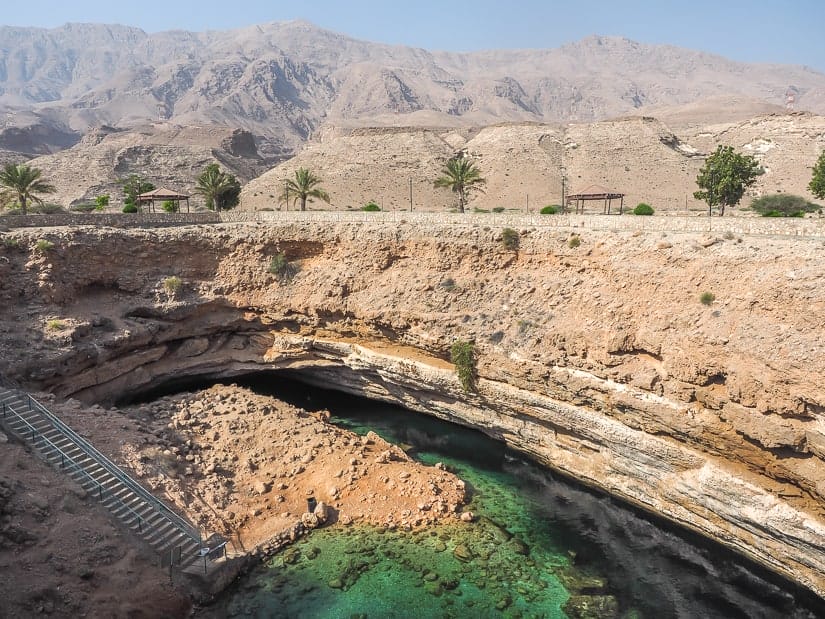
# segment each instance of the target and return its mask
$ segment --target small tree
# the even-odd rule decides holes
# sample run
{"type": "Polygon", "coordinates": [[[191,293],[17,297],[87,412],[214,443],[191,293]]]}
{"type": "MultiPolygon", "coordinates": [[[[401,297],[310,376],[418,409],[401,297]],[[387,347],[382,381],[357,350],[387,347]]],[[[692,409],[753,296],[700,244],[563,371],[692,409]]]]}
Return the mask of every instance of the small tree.
{"type": "Polygon", "coordinates": [[[634,215],[641,216],[652,216],[654,213],[654,209],[649,205],[645,203],[639,203],[633,210],[634,215]]]}
{"type": "Polygon", "coordinates": [[[179,208],[179,203],[175,201],[171,200],[163,201],[161,207],[164,212],[170,213],[174,213],[178,212],[179,208]]]}
{"type": "Polygon", "coordinates": [[[284,187],[280,199],[288,204],[291,198],[293,203],[300,201],[300,210],[305,212],[307,201],[311,198],[316,198],[330,204],[330,195],[318,185],[323,181],[308,169],[302,167],[294,172],[294,178],[290,179],[283,179],[284,187]]]}
{"type": "Polygon", "coordinates": [[[724,215],[726,207],[732,207],[738,204],[744,195],[746,189],[754,184],[757,177],[764,172],[754,157],[740,154],[734,151],[733,147],[720,145],[715,152],[708,157],[696,180],[700,190],[694,193],[694,198],[705,201],[708,205],[710,215],[714,206],[718,206],[720,215],[724,215]]]}
{"type": "Polygon", "coordinates": [[[0,173],[0,187],[6,188],[10,194],[16,198],[21,210],[22,214],[26,214],[27,205],[29,201],[42,205],[43,200],[36,195],[40,193],[55,193],[55,188],[41,179],[41,170],[25,164],[7,164],[0,173]]]}
{"type": "Polygon", "coordinates": [[[124,200],[125,206],[131,206],[135,207],[135,211],[127,211],[130,212],[137,212],[138,200],[139,195],[153,190],[156,188],[154,184],[143,180],[136,174],[132,174],[124,178],[119,179],[118,182],[123,188],[125,198],[124,200]]]}
{"type": "Polygon", "coordinates": [[[110,200],[110,196],[107,194],[96,196],[95,201],[95,210],[101,211],[105,210],[105,208],[109,206],[110,200]]]}
{"type": "Polygon", "coordinates": [[[447,161],[442,171],[442,176],[434,180],[434,187],[439,188],[448,188],[459,196],[459,212],[464,213],[469,191],[476,189],[481,190],[481,186],[487,182],[481,175],[480,171],[471,159],[459,155],[447,161]]]}
{"type": "Polygon", "coordinates": [[[825,199],[825,151],[819,157],[813,169],[812,179],[808,187],[812,194],[817,198],[822,200],[825,199]]]}

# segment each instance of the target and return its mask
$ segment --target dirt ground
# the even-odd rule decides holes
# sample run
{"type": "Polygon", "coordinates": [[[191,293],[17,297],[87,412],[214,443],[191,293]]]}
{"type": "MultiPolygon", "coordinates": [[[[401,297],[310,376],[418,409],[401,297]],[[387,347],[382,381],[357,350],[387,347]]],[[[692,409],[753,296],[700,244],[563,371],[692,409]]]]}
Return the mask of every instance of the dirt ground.
{"type": "MultiPolygon", "coordinates": [[[[181,394],[123,410],[87,406],[75,401],[59,402],[47,395],[40,398],[68,423],[160,497],[173,504],[206,534],[220,533],[231,539],[234,554],[251,550],[305,518],[309,496],[328,505],[329,523],[344,526],[359,522],[411,529],[444,519],[472,518],[459,512],[465,497],[464,482],[441,467],[424,467],[373,433],[363,438],[329,424],[323,414],[311,414],[277,400],[233,386],[218,385],[200,392],[181,394]]],[[[168,573],[154,566],[156,560],[147,547],[122,531],[109,514],[72,481],[47,466],[17,443],[7,442],[0,451],[0,598],[4,601],[0,617],[27,617],[41,614],[60,617],[179,617],[188,615],[192,607],[185,592],[174,588],[168,573]]]]}
{"type": "Polygon", "coordinates": [[[172,586],[167,572],[155,566],[155,558],[119,528],[106,511],[73,482],[32,455],[20,444],[10,442],[0,445],[0,618],[27,618],[37,616],[64,617],[128,617],[133,618],[186,617],[192,606],[187,596],[172,586]]]}

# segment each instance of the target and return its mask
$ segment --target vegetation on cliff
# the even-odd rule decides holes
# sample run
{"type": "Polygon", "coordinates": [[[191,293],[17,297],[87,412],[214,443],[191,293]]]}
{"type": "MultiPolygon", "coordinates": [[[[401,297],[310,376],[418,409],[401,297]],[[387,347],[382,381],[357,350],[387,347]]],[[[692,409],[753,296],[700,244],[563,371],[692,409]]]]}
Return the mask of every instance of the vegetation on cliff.
{"type": "Polygon", "coordinates": [[[472,342],[464,340],[458,340],[452,344],[450,352],[451,361],[455,366],[457,375],[461,384],[465,391],[474,391],[476,386],[476,358],[475,347],[472,342]]]}

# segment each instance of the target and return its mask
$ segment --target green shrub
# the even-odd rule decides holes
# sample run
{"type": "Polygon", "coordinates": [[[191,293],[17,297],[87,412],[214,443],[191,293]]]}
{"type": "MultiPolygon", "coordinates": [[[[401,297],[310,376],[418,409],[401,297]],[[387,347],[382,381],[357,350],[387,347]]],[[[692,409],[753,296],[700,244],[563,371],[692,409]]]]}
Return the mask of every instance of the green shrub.
{"type": "Polygon", "coordinates": [[[807,213],[816,212],[819,206],[808,201],[803,197],[787,194],[773,194],[754,199],[749,208],[758,213],[764,217],[803,217],[807,213]]]}
{"type": "Polygon", "coordinates": [[[182,285],[182,281],[180,277],[176,276],[169,276],[163,280],[163,288],[170,296],[174,296],[180,289],[182,285]]]}
{"type": "Polygon", "coordinates": [[[715,295],[710,292],[703,292],[700,296],[700,301],[704,306],[710,306],[715,300],[715,295]]]}
{"type": "Polygon", "coordinates": [[[492,210],[493,213],[502,213],[505,211],[505,207],[494,207],[492,210]]]}
{"type": "Polygon", "coordinates": [[[377,212],[382,210],[379,205],[373,201],[372,200],[361,208],[361,210],[367,212],[377,212]]]}
{"type": "Polygon", "coordinates": [[[123,213],[130,213],[128,214],[138,213],[138,208],[135,204],[131,203],[126,203],[122,210],[123,213]]]}
{"type": "Polygon", "coordinates": [[[557,214],[559,211],[559,207],[558,207],[554,205],[549,205],[544,207],[540,210],[540,214],[545,215],[550,215],[557,214]]]}
{"type": "Polygon", "coordinates": [[[297,271],[296,267],[290,263],[284,253],[279,253],[271,258],[268,272],[276,276],[280,281],[285,282],[289,281],[296,275],[297,271]]]}
{"type": "Polygon", "coordinates": [[[107,193],[96,197],[95,200],[95,204],[96,210],[100,211],[105,210],[105,208],[109,206],[110,201],[110,197],[107,193]]]}
{"type": "Polygon", "coordinates": [[[3,246],[7,248],[13,249],[19,247],[19,240],[16,238],[7,236],[3,238],[3,246]]]}
{"type": "Polygon", "coordinates": [[[513,251],[517,250],[519,246],[520,236],[518,232],[511,228],[504,228],[501,237],[502,246],[507,250],[513,251]]]}
{"type": "Polygon", "coordinates": [[[488,213],[491,212],[487,209],[478,208],[474,208],[473,211],[475,213],[488,213]]]}
{"type": "Polygon", "coordinates": [[[649,205],[645,203],[639,203],[633,210],[633,215],[644,216],[650,216],[654,214],[654,209],[649,205]]]}
{"type": "Polygon", "coordinates": [[[567,244],[569,248],[573,249],[578,248],[581,244],[581,237],[578,235],[572,235],[568,240],[567,244]]]}
{"type": "Polygon", "coordinates": [[[56,319],[52,319],[47,321],[46,326],[47,330],[52,331],[59,331],[64,330],[66,326],[64,322],[60,320],[56,319]]]}
{"type": "Polygon", "coordinates": [[[444,289],[448,291],[452,291],[456,288],[456,284],[455,280],[451,277],[447,277],[441,281],[439,285],[444,289]]]}
{"type": "Polygon", "coordinates": [[[35,246],[35,250],[41,253],[47,252],[54,248],[54,243],[45,239],[41,239],[36,242],[35,246]]]}
{"type": "Polygon", "coordinates": [[[179,208],[179,203],[175,201],[167,200],[168,201],[163,201],[161,207],[164,212],[170,213],[174,213],[178,212],[179,208]]]}
{"type": "Polygon", "coordinates": [[[450,350],[450,358],[456,369],[456,373],[461,384],[465,391],[474,391],[476,384],[476,357],[474,344],[469,341],[459,340],[454,342],[450,350]]]}

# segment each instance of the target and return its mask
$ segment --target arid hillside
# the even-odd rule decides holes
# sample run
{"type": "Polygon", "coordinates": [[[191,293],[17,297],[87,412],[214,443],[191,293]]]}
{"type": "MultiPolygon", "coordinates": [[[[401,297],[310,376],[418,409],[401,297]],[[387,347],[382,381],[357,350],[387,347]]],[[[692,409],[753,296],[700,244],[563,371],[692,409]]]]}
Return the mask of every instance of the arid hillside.
{"type": "MultiPolygon", "coordinates": [[[[802,113],[758,116],[749,120],[698,127],[685,127],[677,133],[655,118],[638,116],[592,123],[557,125],[533,123],[496,125],[478,129],[428,129],[400,128],[326,129],[296,156],[249,183],[243,190],[241,208],[250,210],[286,208],[278,198],[283,192],[283,183],[299,166],[315,170],[332,199],[331,209],[357,209],[372,199],[385,210],[409,210],[411,180],[414,210],[447,210],[457,205],[457,198],[447,190],[432,187],[445,161],[459,151],[475,159],[487,181],[483,192],[473,193],[469,208],[535,210],[548,204],[561,204],[563,174],[566,180],[566,195],[597,184],[626,194],[625,206],[646,202],[663,211],[701,211],[705,205],[693,198],[696,177],[706,155],[720,144],[734,146],[738,151],[755,156],[766,170],[742,202],[746,207],[754,196],[782,192],[811,197],[807,189],[813,163],[825,147],[825,117],[802,113]]],[[[600,212],[602,203],[587,206],[600,212]]],[[[330,208],[317,203],[309,208],[330,208]]]]}
{"type": "Polygon", "coordinates": [[[104,127],[91,131],[76,145],[66,150],[32,159],[29,164],[42,170],[44,175],[56,189],[56,193],[44,196],[45,200],[67,207],[75,203],[93,201],[96,195],[110,194],[112,208],[119,211],[123,201],[123,191],[117,180],[135,174],[159,187],[192,194],[191,207],[202,206],[203,199],[193,193],[197,177],[208,164],[217,163],[243,183],[259,175],[268,166],[258,154],[254,137],[246,131],[215,127],[182,127],[161,123],[126,130],[104,127]]]}

